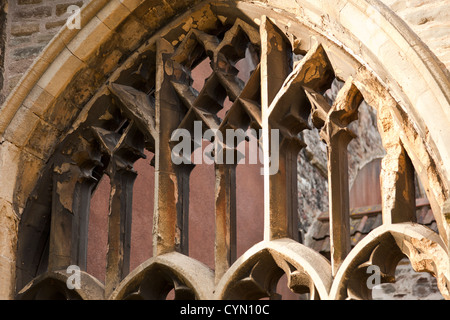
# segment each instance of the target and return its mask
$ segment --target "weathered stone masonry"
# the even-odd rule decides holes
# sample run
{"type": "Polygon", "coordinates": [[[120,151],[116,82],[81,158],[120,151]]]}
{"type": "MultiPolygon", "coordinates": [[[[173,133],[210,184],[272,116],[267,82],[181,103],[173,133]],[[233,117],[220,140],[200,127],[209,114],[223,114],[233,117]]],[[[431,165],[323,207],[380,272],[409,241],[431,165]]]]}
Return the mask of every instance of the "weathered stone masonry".
{"type": "MultiPolygon", "coordinates": [[[[66,90],[64,85],[59,88],[59,79],[69,79],[70,72],[76,72],[85,66],[80,61],[92,63],[88,58],[95,55],[97,43],[104,41],[103,34],[108,34],[108,29],[115,29],[122,16],[126,17],[128,13],[124,14],[130,7],[135,8],[139,6],[140,1],[111,1],[109,8],[99,15],[95,31],[90,34],[86,29],[81,42],[75,42],[65,48],[61,59],[64,63],[60,69],[52,71],[59,75],[57,70],[62,70],[62,75],[54,83],[47,81],[52,78],[47,77],[41,84],[47,91],[47,96],[41,94],[38,88],[29,95],[22,108],[18,111],[3,137],[5,140],[0,148],[2,164],[1,171],[5,177],[19,176],[24,179],[14,185],[13,179],[6,181],[0,191],[0,196],[2,203],[0,215],[0,226],[2,230],[0,242],[0,297],[10,297],[14,289],[14,275],[10,273],[15,269],[15,258],[16,237],[19,219],[39,172],[48,158],[58,136],[65,131],[72,120],[65,118],[60,122],[54,115],[41,114],[39,108],[49,102],[49,92],[59,99],[57,106],[64,105],[63,101],[70,101],[69,107],[75,106],[81,108],[94,91],[103,81],[96,72],[92,72],[98,65],[92,64],[92,69],[87,71],[85,78],[95,75],[96,79],[83,86],[83,77],[78,77],[78,81],[73,84],[75,91],[79,86],[81,95],[75,95],[76,91],[70,92],[64,97],[57,89],[66,90]],[[28,119],[33,121],[33,135],[30,129],[18,130],[26,124],[31,123],[28,119]],[[90,51],[84,51],[84,46],[80,46],[83,40],[90,51]],[[61,125],[65,120],[67,125],[61,125]],[[28,112],[31,107],[32,113],[28,112]]],[[[53,1],[37,0],[23,1],[10,1],[8,7],[3,4],[0,8],[7,8],[7,19],[0,20],[0,69],[3,82],[3,87],[0,97],[0,104],[40,53],[57,32],[67,19],[66,9],[70,4],[83,5],[83,1],[53,1]],[[3,45],[6,50],[1,50],[3,45]]],[[[425,162],[422,168],[419,164],[416,168],[423,177],[430,176],[430,185],[425,186],[428,192],[434,192],[437,200],[433,204],[438,218],[440,218],[439,208],[446,208],[443,204],[448,196],[445,188],[447,181],[437,178],[435,163],[425,150],[432,149],[434,145],[423,147],[421,133],[418,136],[408,123],[410,114],[403,115],[403,121],[400,125],[392,120],[384,102],[392,100],[382,100],[384,92],[371,95],[379,88],[361,72],[357,74],[359,88],[371,93],[367,102],[382,112],[382,121],[378,123],[385,136],[390,134],[389,130],[406,133],[406,135],[387,140],[394,153],[401,137],[415,164],[425,162]],[[408,140],[414,138],[414,148],[408,140]],[[415,158],[415,151],[420,155],[419,159],[415,158]]],[[[309,146],[300,153],[298,174],[299,188],[299,213],[304,225],[300,226],[305,235],[309,226],[319,213],[327,210],[327,188],[327,169],[326,148],[319,142],[318,134],[304,132],[303,139],[309,146]]],[[[376,134],[376,115],[369,109],[360,106],[361,117],[359,122],[360,128],[353,128],[363,138],[360,143],[355,139],[349,146],[349,153],[354,155],[349,160],[350,167],[349,178],[351,183],[357,172],[366,162],[384,155],[384,151],[376,134]]],[[[442,11],[423,10],[425,1],[414,1],[410,8],[404,8],[399,1],[392,1],[392,6],[405,16],[412,29],[417,30],[435,19],[440,31],[437,35],[445,34],[445,19],[442,19],[442,11]],[[410,9],[415,7],[419,8],[417,16],[423,16],[421,20],[411,14],[410,9]],[[435,12],[436,19],[429,15],[428,12],[435,12]]],[[[136,35],[135,39],[129,40],[135,44],[128,46],[134,50],[143,35],[136,32],[143,27],[135,18],[129,18],[126,25],[117,29],[118,33],[122,32],[128,36],[136,35]]],[[[360,13],[352,4],[341,1],[335,5],[340,8],[341,23],[351,29],[355,21],[345,20],[346,16],[354,17],[353,12],[360,13]]],[[[159,24],[162,20],[155,20],[152,5],[146,4],[139,8],[137,16],[144,21],[147,28],[153,28],[155,21],[159,24]],[[149,15],[144,14],[151,11],[149,15]]],[[[110,55],[108,59],[97,57],[106,74],[114,69],[114,63],[123,63],[117,57],[117,51],[107,51],[107,47],[103,47],[110,55]]],[[[446,60],[446,50],[436,47],[437,40],[428,45],[441,59],[441,67],[446,60]]],[[[367,54],[361,43],[356,42],[351,49],[370,61],[374,57],[367,54]]],[[[176,6],[178,2],[165,1],[162,7],[168,10],[164,14],[169,16],[173,13],[171,6],[176,6]]],[[[360,39],[365,45],[377,47],[377,37],[370,37],[371,43],[366,39],[360,39]]],[[[70,117],[74,114],[67,114],[63,108],[55,114],[59,117],[70,117]]],[[[390,168],[392,175],[402,175],[401,169],[390,168]]],[[[328,25],[330,35],[336,35],[335,25],[328,25]]],[[[269,249],[277,251],[284,246],[280,243],[269,249]]],[[[411,90],[415,82],[407,82],[405,88],[411,90]]],[[[386,81],[395,88],[395,82],[388,76],[386,81]]],[[[385,206],[386,212],[395,211],[395,207],[385,206]]],[[[431,39],[425,29],[423,40],[431,39]]],[[[172,260],[169,255],[164,263],[170,263],[178,259],[172,260]]],[[[395,236],[399,231],[395,228],[389,231],[395,236]]],[[[399,157],[403,159],[405,151],[401,148],[399,157]]],[[[366,262],[360,257],[354,257],[355,261],[366,262]]],[[[352,1],[364,7],[365,2],[352,1]]],[[[343,42],[354,43],[343,36],[343,42]]],[[[401,187],[389,186],[395,192],[401,187]]],[[[309,8],[308,1],[304,1],[305,8],[309,8]]],[[[346,76],[348,70],[340,70],[346,76]]],[[[332,292],[333,296],[338,297],[337,292],[332,292]]],[[[313,2],[319,6],[323,2],[313,2]]],[[[120,43],[126,49],[128,45],[120,43]]],[[[445,1],[440,8],[445,8],[445,1]]],[[[378,46],[383,53],[383,46],[378,46]]],[[[391,68],[394,73],[399,70],[391,68]]],[[[393,57],[397,56],[388,50],[393,57]]],[[[383,81],[386,75],[382,72],[383,81]]],[[[442,230],[443,222],[439,221],[442,230]]],[[[416,100],[412,100],[415,108],[416,100]]],[[[190,262],[180,260],[179,263],[190,262]]],[[[402,74],[401,69],[396,75],[402,74]]],[[[434,100],[427,96],[428,101],[434,100]]],[[[433,135],[427,131],[426,135],[433,135]]],[[[368,28],[372,32],[376,30],[368,28]]],[[[380,39],[384,39],[380,33],[380,39]]],[[[437,139],[437,143],[443,143],[437,139]]],[[[373,244],[367,244],[369,248],[373,244]]],[[[339,275],[345,279],[345,275],[339,275]]],[[[388,24],[383,26],[389,28],[388,24]]]]}

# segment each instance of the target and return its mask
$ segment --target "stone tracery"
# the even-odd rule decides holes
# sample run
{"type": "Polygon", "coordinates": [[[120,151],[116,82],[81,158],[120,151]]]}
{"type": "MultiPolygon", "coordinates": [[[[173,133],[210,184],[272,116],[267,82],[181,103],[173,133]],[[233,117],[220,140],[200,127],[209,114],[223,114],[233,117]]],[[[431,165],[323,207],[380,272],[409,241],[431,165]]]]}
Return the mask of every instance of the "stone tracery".
{"type": "MultiPolygon", "coordinates": [[[[268,129],[280,129],[280,171],[275,175],[265,177],[265,243],[260,245],[261,252],[251,257],[256,260],[242,262],[246,271],[233,278],[228,273],[236,259],[234,226],[235,176],[234,168],[216,164],[216,178],[220,182],[216,194],[216,267],[214,276],[225,293],[217,298],[257,298],[265,296],[277,298],[272,285],[283,272],[287,274],[290,288],[298,292],[309,292],[311,298],[344,298],[345,295],[329,296],[333,277],[341,273],[350,252],[348,228],[349,210],[346,147],[352,136],[346,127],[355,118],[362,95],[358,88],[359,82],[348,76],[332,107],[328,104],[321,94],[330,87],[335,75],[325,48],[315,39],[297,65],[293,65],[292,54],[302,49],[294,47],[293,37],[284,33],[271,18],[261,15],[259,27],[237,18],[222,21],[217,17],[213,28],[192,28],[179,43],[162,38],[147,46],[152,57],[146,61],[156,65],[145,70],[145,62],[134,72],[123,69],[120,74],[136,74],[145,80],[134,82],[124,77],[110,83],[105,94],[94,99],[91,105],[105,99],[110,105],[103,107],[104,113],[85,121],[66,142],[69,146],[77,139],[83,140],[85,149],[72,153],[55,167],[50,236],[49,270],[57,272],[70,264],[83,265],[85,238],[82,231],[72,231],[71,236],[59,230],[83,230],[88,213],[83,205],[95,181],[94,173],[108,174],[111,179],[110,233],[105,298],[126,298],[130,295],[157,298],[164,297],[171,280],[177,297],[214,298],[212,292],[200,295],[194,282],[186,281],[182,270],[175,270],[176,260],[192,263],[184,258],[170,258],[170,267],[161,267],[157,259],[176,253],[187,255],[187,227],[190,166],[175,166],[171,161],[170,133],[177,128],[190,128],[191,121],[200,120],[208,128],[215,129],[255,127],[263,129],[263,143],[269,140],[268,129]],[[315,126],[322,128],[321,136],[328,144],[331,218],[331,236],[334,248],[328,274],[315,275],[299,261],[289,261],[278,253],[285,247],[310,258],[310,265],[327,266],[320,255],[298,243],[297,227],[296,156],[304,144],[297,136],[300,131],[307,130],[310,112],[315,126]],[[134,178],[133,163],[142,156],[144,147],[155,153],[156,185],[154,240],[154,258],[146,272],[165,272],[167,282],[153,288],[147,283],[138,285],[135,293],[118,294],[116,290],[127,286],[128,263],[131,186],[134,178]],[[259,50],[260,61],[246,85],[237,76],[236,62],[243,57],[249,44],[259,50]],[[213,72],[199,93],[191,87],[190,70],[206,56],[210,58],[213,72]],[[226,96],[234,103],[223,120],[216,116],[226,96]],[[75,210],[68,222],[66,210],[75,210]]],[[[399,196],[384,206],[385,224],[414,221],[404,210],[411,199],[399,196]]],[[[403,168],[394,172],[400,177],[405,189],[412,184],[410,170],[403,168]]],[[[362,282],[352,277],[348,288],[351,298],[368,297],[355,288],[354,282],[362,282]]],[[[441,277],[443,295],[449,278],[441,277]]],[[[203,269],[208,282],[213,282],[211,272],[203,269]]],[[[390,190],[401,187],[395,178],[390,190]]],[[[144,276],[134,273],[133,284],[144,276]]],[[[267,159],[270,151],[267,143],[264,150],[267,159]]],[[[397,157],[407,157],[403,148],[397,157]]],[[[21,293],[25,298],[31,286],[21,293]]],[[[389,152],[395,148],[387,148],[389,157],[396,157],[389,152]]],[[[427,270],[442,275],[446,272],[427,270]]],[[[382,242],[376,248],[388,246],[382,242]]]]}

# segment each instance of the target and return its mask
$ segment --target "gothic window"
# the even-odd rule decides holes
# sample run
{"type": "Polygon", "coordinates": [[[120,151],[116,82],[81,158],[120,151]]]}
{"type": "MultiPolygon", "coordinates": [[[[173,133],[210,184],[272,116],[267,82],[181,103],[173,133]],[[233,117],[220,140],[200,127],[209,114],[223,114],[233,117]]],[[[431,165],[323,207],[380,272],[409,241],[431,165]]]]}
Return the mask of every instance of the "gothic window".
{"type": "Polygon", "coordinates": [[[367,74],[365,83],[357,63],[334,43],[315,34],[312,30],[267,10],[248,4],[236,11],[219,6],[203,8],[194,14],[203,16],[195,24],[189,15],[152,36],[122,64],[83,108],[73,129],[58,146],[41,175],[40,182],[27,204],[20,229],[17,270],[17,295],[24,299],[164,299],[170,295],[177,299],[278,299],[282,297],[278,283],[284,274],[290,291],[311,299],[370,298],[370,289],[364,285],[370,275],[367,271],[372,264],[380,268],[381,281],[390,281],[397,264],[406,254],[417,271],[426,271],[435,275],[442,294],[448,296],[448,280],[443,273],[449,266],[442,257],[447,257],[440,235],[416,223],[414,168],[397,132],[382,95],[367,87],[379,88],[375,79],[367,74]],[[214,168],[214,269],[209,268],[189,255],[190,175],[196,164],[189,162],[173,137],[173,132],[184,132],[189,138],[190,158],[200,146],[194,137],[207,131],[226,135],[227,128],[237,133],[232,142],[248,140],[262,150],[264,181],[263,241],[252,246],[245,255],[237,255],[236,182],[237,161],[243,156],[230,140],[221,145],[216,136],[210,153],[214,168]],[[381,186],[383,224],[351,250],[348,145],[355,136],[348,126],[358,118],[358,109],[365,98],[376,109],[386,155],[383,160],[381,186]],[[330,253],[329,260],[303,244],[299,229],[297,175],[297,156],[306,145],[299,133],[317,128],[327,147],[330,253]],[[133,270],[130,266],[133,191],[136,177],[135,163],[141,159],[154,168],[154,200],[152,257],[133,270]],[[96,187],[104,175],[109,178],[110,188],[105,279],[100,280],[87,273],[87,247],[90,201],[96,187]],[[82,289],[70,290],[65,287],[68,267],[74,265],[82,270],[82,289]],[[196,90],[193,85],[192,70],[205,61],[209,63],[210,73],[196,90]],[[343,83],[333,102],[325,97],[335,78],[343,83]],[[247,75],[242,74],[242,59],[252,62],[247,75]],[[252,137],[242,135],[250,128],[257,134],[252,137]]]}

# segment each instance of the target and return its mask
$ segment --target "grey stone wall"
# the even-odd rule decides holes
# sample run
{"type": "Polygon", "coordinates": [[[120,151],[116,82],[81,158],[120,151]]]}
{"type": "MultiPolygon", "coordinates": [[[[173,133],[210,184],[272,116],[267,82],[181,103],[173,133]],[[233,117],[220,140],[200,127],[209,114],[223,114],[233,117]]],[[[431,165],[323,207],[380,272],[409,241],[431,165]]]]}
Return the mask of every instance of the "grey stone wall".
{"type": "Polygon", "coordinates": [[[299,153],[298,162],[298,170],[297,174],[298,180],[298,193],[299,205],[300,231],[305,241],[308,241],[308,231],[313,223],[322,212],[328,211],[328,189],[326,145],[320,140],[318,130],[315,129],[311,131],[306,131],[301,134],[303,140],[308,146],[299,153]]]}
{"type": "Polygon", "coordinates": [[[0,106],[4,100],[4,97],[2,93],[2,90],[4,82],[4,61],[5,55],[6,33],[6,23],[7,11],[6,0],[0,0],[0,106]]]}
{"type": "Polygon", "coordinates": [[[437,287],[437,279],[430,274],[425,272],[417,273],[412,269],[411,265],[407,259],[403,259],[399,264],[396,270],[395,279],[396,277],[396,283],[391,283],[383,284],[376,286],[372,289],[372,296],[374,300],[443,300],[443,298],[437,287]]]}
{"type": "MultiPolygon", "coordinates": [[[[299,205],[299,214],[301,221],[301,229],[302,233],[306,234],[306,242],[310,236],[306,233],[317,218],[319,214],[328,210],[328,192],[327,169],[327,149],[325,144],[320,139],[318,129],[312,129],[314,130],[302,132],[301,136],[307,147],[299,154],[298,173],[299,205]]],[[[381,143],[381,137],[377,129],[376,111],[364,102],[359,107],[358,119],[351,124],[350,129],[358,136],[348,144],[349,162],[349,183],[350,189],[359,170],[374,159],[383,157],[385,153],[381,143]]],[[[341,81],[335,80],[331,89],[326,93],[326,97],[332,105],[332,103],[343,84],[341,81]]]]}

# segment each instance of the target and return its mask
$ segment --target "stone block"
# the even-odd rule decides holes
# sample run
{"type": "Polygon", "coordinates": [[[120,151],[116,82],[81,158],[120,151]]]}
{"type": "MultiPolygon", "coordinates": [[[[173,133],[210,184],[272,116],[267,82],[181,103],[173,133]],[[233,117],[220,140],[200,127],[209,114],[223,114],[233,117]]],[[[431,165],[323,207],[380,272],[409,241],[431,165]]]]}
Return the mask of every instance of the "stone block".
{"type": "Polygon", "coordinates": [[[6,130],[4,135],[5,139],[9,141],[19,147],[23,147],[27,142],[33,130],[36,126],[39,121],[39,117],[27,108],[22,105],[16,113],[11,122],[6,130]],[[26,123],[28,125],[23,125],[26,123]]]}
{"type": "Polygon", "coordinates": [[[31,91],[28,95],[24,101],[23,105],[30,110],[35,114],[42,117],[49,107],[54,100],[54,97],[46,91],[39,86],[37,84],[31,91]]]}
{"type": "Polygon", "coordinates": [[[67,48],[69,49],[72,54],[82,61],[86,62],[100,46],[111,34],[111,30],[97,17],[93,17],[89,23],[67,44],[67,48]]]}
{"type": "Polygon", "coordinates": [[[67,12],[68,7],[73,5],[81,8],[83,5],[84,4],[83,1],[77,1],[79,2],[74,2],[61,4],[57,4],[56,7],[56,14],[58,17],[63,15],[68,13],[67,12]]]}
{"type": "Polygon", "coordinates": [[[23,150],[20,156],[18,163],[18,169],[17,174],[15,180],[15,184],[13,188],[14,193],[13,197],[14,197],[13,203],[19,208],[24,208],[32,190],[35,188],[38,178],[45,164],[45,161],[33,155],[25,150],[23,150]]]}
{"type": "Polygon", "coordinates": [[[20,150],[14,145],[7,141],[0,145],[0,176],[4,179],[0,187],[0,198],[4,199],[12,203],[13,202],[15,185],[16,184],[17,174],[19,170],[20,150]]]}
{"type": "Polygon", "coordinates": [[[380,13],[373,10],[364,14],[357,8],[350,3],[348,3],[342,10],[340,13],[340,21],[343,26],[349,30],[367,47],[374,52],[376,52],[377,48],[389,40],[382,29],[382,24],[384,20],[380,13]]]}
{"type": "Polygon", "coordinates": [[[14,16],[14,21],[18,21],[25,19],[40,19],[48,17],[52,15],[52,7],[50,6],[41,6],[43,7],[39,7],[26,10],[20,10],[15,12],[13,16],[14,16]]]}
{"type": "Polygon", "coordinates": [[[98,71],[103,74],[108,74],[114,70],[117,66],[119,62],[119,61],[123,55],[121,51],[119,50],[114,50],[108,54],[106,58],[103,62],[98,71]]]}
{"type": "Polygon", "coordinates": [[[164,21],[168,19],[168,17],[173,16],[176,12],[165,2],[161,1],[157,1],[153,3],[144,2],[141,6],[140,5],[134,13],[139,20],[143,24],[149,28],[154,30],[158,28],[162,25],[164,21]]]}
{"type": "Polygon", "coordinates": [[[20,23],[22,24],[13,24],[11,27],[11,35],[17,37],[28,36],[33,34],[39,32],[40,28],[38,23],[26,24],[20,23]]]}
{"type": "Polygon", "coordinates": [[[119,0],[123,5],[131,11],[133,11],[145,0],[119,0]]]}
{"type": "Polygon", "coordinates": [[[25,147],[29,152],[42,159],[47,159],[53,151],[55,145],[59,140],[58,138],[61,134],[56,128],[49,124],[41,120],[40,120],[33,131],[30,139],[25,147]]]}
{"type": "Polygon", "coordinates": [[[22,59],[24,60],[14,61],[15,62],[11,61],[8,64],[8,71],[12,74],[22,74],[27,71],[28,67],[28,62],[32,63],[32,59],[31,58],[29,62],[28,59],[22,59]]]}
{"type": "Polygon", "coordinates": [[[40,45],[38,46],[31,46],[17,49],[13,51],[13,59],[17,61],[20,60],[37,57],[42,51],[44,47],[45,46],[40,45]]]}
{"type": "Polygon", "coordinates": [[[118,0],[113,0],[108,3],[97,15],[97,16],[109,29],[113,30],[130,14],[130,10],[126,7],[118,0]]]}
{"type": "Polygon", "coordinates": [[[42,3],[42,0],[18,0],[18,4],[21,5],[23,5],[38,4],[42,3]]]}
{"type": "MultiPolygon", "coordinates": [[[[63,133],[70,126],[72,122],[76,117],[80,110],[77,106],[74,101],[69,99],[81,99],[80,94],[74,98],[70,98],[74,96],[68,93],[67,98],[62,96],[55,100],[52,104],[47,110],[43,116],[42,119],[50,124],[63,133]]],[[[83,92],[83,97],[85,94],[83,92]]]]}
{"type": "Polygon", "coordinates": [[[50,66],[42,76],[38,82],[39,86],[53,96],[56,97],[65,89],[72,79],[75,73],[80,70],[83,66],[83,62],[67,49],[63,49],[63,50],[60,54],[53,62],[50,66]]]}
{"type": "Polygon", "coordinates": [[[60,20],[56,21],[51,21],[46,23],[45,26],[47,30],[55,29],[58,28],[58,29],[63,27],[65,25],[66,21],[67,20],[60,20]]]}
{"type": "Polygon", "coordinates": [[[129,48],[129,50],[135,50],[142,40],[143,35],[148,32],[146,27],[143,25],[132,16],[131,16],[118,28],[117,33],[119,33],[121,37],[121,41],[120,46],[124,48],[129,48]]]}
{"type": "Polygon", "coordinates": [[[11,203],[0,198],[0,256],[9,259],[13,261],[15,258],[15,252],[17,241],[17,235],[18,229],[19,219],[15,213],[11,203]]]}
{"type": "Polygon", "coordinates": [[[0,257],[0,300],[8,300],[13,299],[14,292],[15,270],[15,263],[1,256],[0,257]]]}

